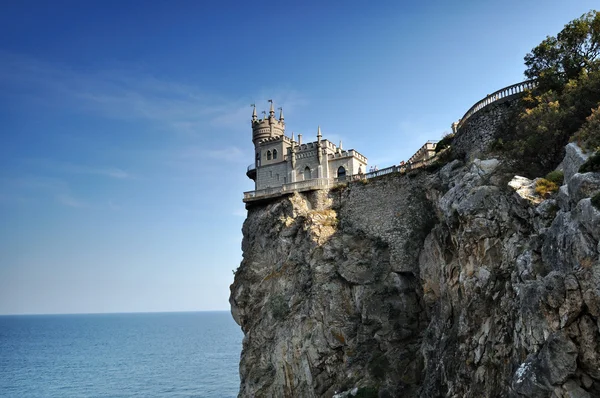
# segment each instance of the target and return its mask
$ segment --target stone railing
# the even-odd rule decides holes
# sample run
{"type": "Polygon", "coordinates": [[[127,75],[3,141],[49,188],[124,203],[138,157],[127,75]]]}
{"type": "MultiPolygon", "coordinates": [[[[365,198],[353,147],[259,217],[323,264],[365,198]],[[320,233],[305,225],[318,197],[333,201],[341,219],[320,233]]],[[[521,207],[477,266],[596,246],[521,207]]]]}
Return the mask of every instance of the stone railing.
{"type": "Polygon", "coordinates": [[[255,200],[269,198],[279,196],[287,193],[300,192],[327,188],[331,186],[335,183],[335,179],[317,178],[316,179],[312,179],[288,183],[282,185],[277,187],[271,187],[259,190],[244,192],[244,197],[243,201],[247,202],[255,200]]]}
{"type": "Polygon", "coordinates": [[[462,126],[472,115],[491,104],[504,101],[515,96],[520,95],[526,90],[535,88],[536,84],[535,80],[529,80],[508,86],[488,95],[483,99],[474,104],[459,121],[457,127],[458,131],[462,126]]]}
{"type": "Polygon", "coordinates": [[[364,174],[360,174],[348,175],[344,177],[332,178],[319,178],[288,183],[282,185],[277,187],[271,187],[259,190],[244,192],[243,202],[249,202],[257,200],[271,198],[291,193],[330,188],[335,186],[336,184],[374,178],[393,173],[398,173],[403,174],[409,171],[430,165],[435,162],[438,156],[448,149],[444,149],[431,158],[422,161],[405,163],[400,165],[395,165],[375,171],[364,174]]]}

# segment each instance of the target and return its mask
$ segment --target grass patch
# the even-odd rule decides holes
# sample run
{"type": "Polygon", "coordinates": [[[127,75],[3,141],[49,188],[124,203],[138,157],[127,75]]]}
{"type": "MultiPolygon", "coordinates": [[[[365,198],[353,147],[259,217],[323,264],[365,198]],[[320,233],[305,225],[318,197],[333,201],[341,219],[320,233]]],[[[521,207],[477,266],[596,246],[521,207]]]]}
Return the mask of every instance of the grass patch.
{"type": "Polygon", "coordinates": [[[540,178],[536,183],[536,185],[535,189],[536,193],[545,198],[549,196],[553,193],[557,191],[558,191],[559,187],[556,183],[544,178],[540,178]]]}

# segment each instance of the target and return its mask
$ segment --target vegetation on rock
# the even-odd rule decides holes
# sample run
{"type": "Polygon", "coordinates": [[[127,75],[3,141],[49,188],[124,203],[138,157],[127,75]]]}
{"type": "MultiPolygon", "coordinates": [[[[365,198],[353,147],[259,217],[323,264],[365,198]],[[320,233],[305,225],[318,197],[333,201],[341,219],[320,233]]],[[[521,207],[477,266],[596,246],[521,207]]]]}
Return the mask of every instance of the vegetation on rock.
{"type": "Polygon", "coordinates": [[[593,147],[599,141],[598,134],[599,116],[592,110],[597,110],[600,104],[600,12],[591,11],[581,17],[571,22],[555,37],[549,37],[536,47],[525,58],[525,63],[528,68],[525,72],[526,76],[537,80],[538,84],[537,88],[525,95],[516,111],[517,115],[508,119],[497,142],[501,142],[502,146],[496,145],[495,149],[502,148],[520,173],[531,177],[542,175],[555,168],[564,154],[564,147],[570,140],[577,139],[593,147]]]}
{"type": "Polygon", "coordinates": [[[594,154],[595,155],[590,156],[586,162],[582,165],[581,166],[579,170],[580,173],[595,172],[600,172],[600,151],[599,151],[594,154]]]}
{"type": "Polygon", "coordinates": [[[546,175],[545,179],[554,183],[560,186],[563,182],[564,178],[564,174],[561,170],[556,170],[551,172],[546,175]]]}
{"type": "Polygon", "coordinates": [[[570,81],[578,79],[582,71],[592,72],[600,70],[600,13],[593,10],[566,24],[561,32],[555,37],[549,36],[524,57],[527,68],[525,74],[528,78],[537,80],[541,90],[546,91],[552,90],[559,91],[570,81]]]}
{"type": "Polygon", "coordinates": [[[541,178],[537,180],[535,189],[536,193],[543,197],[546,197],[555,192],[558,191],[559,187],[555,182],[549,180],[544,178],[541,178]]]}
{"type": "Polygon", "coordinates": [[[575,133],[571,140],[571,141],[576,142],[578,146],[587,151],[600,151],[600,107],[593,109],[591,115],[587,117],[586,121],[582,127],[575,133]]]}

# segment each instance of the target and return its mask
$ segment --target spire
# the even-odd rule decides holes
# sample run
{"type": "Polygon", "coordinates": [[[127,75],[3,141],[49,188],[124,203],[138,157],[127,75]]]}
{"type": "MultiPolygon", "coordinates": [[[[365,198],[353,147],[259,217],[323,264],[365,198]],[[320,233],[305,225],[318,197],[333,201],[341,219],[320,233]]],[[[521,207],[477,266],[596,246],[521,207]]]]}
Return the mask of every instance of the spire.
{"type": "Polygon", "coordinates": [[[270,102],[271,105],[270,106],[269,117],[274,117],[275,111],[274,113],[274,108],[273,101],[274,100],[270,99],[267,101],[270,102]]]}
{"type": "Polygon", "coordinates": [[[254,103],[250,105],[253,107],[252,120],[252,121],[256,121],[257,119],[256,105],[254,103]]]}
{"type": "Polygon", "coordinates": [[[317,138],[320,143],[321,140],[321,136],[322,138],[320,126],[318,126],[318,129],[317,138]]]}
{"type": "Polygon", "coordinates": [[[292,132],[291,135],[291,141],[294,142],[294,132],[292,132]]]}
{"type": "Polygon", "coordinates": [[[284,121],[283,108],[281,107],[277,108],[280,110],[279,120],[282,121],[284,121]]]}
{"type": "Polygon", "coordinates": [[[339,147],[340,150],[343,150],[342,144],[342,140],[340,140],[339,147]]]}

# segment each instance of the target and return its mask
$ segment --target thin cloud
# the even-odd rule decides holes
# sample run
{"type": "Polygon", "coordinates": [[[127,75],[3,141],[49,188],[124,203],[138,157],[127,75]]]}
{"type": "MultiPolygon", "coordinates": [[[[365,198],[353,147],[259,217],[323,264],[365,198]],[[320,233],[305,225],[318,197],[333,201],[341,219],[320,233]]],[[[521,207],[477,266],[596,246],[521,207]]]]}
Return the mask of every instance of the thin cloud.
{"type": "Polygon", "coordinates": [[[74,197],[69,194],[60,194],[56,196],[56,198],[57,202],[63,205],[68,207],[79,208],[87,208],[91,207],[90,205],[74,197]]]}
{"type": "MultiPolygon", "coordinates": [[[[146,121],[165,131],[195,136],[212,131],[215,127],[232,132],[238,130],[240,126],[249,121],[250,115],[250,101],[245,99],[229,99],[205,92],[202,88],[192,85],[159,79],[132,66],[126,68],[90,71],[78,70],[63,64],[52,63],[29,57],[0,51],[0,86],[7,91],[51,107],[66,107],[111,118],[146,121]]],[[[297,106],[305,102],[297,92],[290,90],[278,93],[279,103],[284,104],[287,111],[291,111],[297,106]]]]}
{"type": "Polygon", "coordinates": [[[22,163],[45,171],[50,170],[61,173],[95,175],[117,179],[132,179],[136,177],[128,172],[118,167],[98,167],[74,164],[72,163],[58,161],[47,159],[25,159],[22,163]]]}

